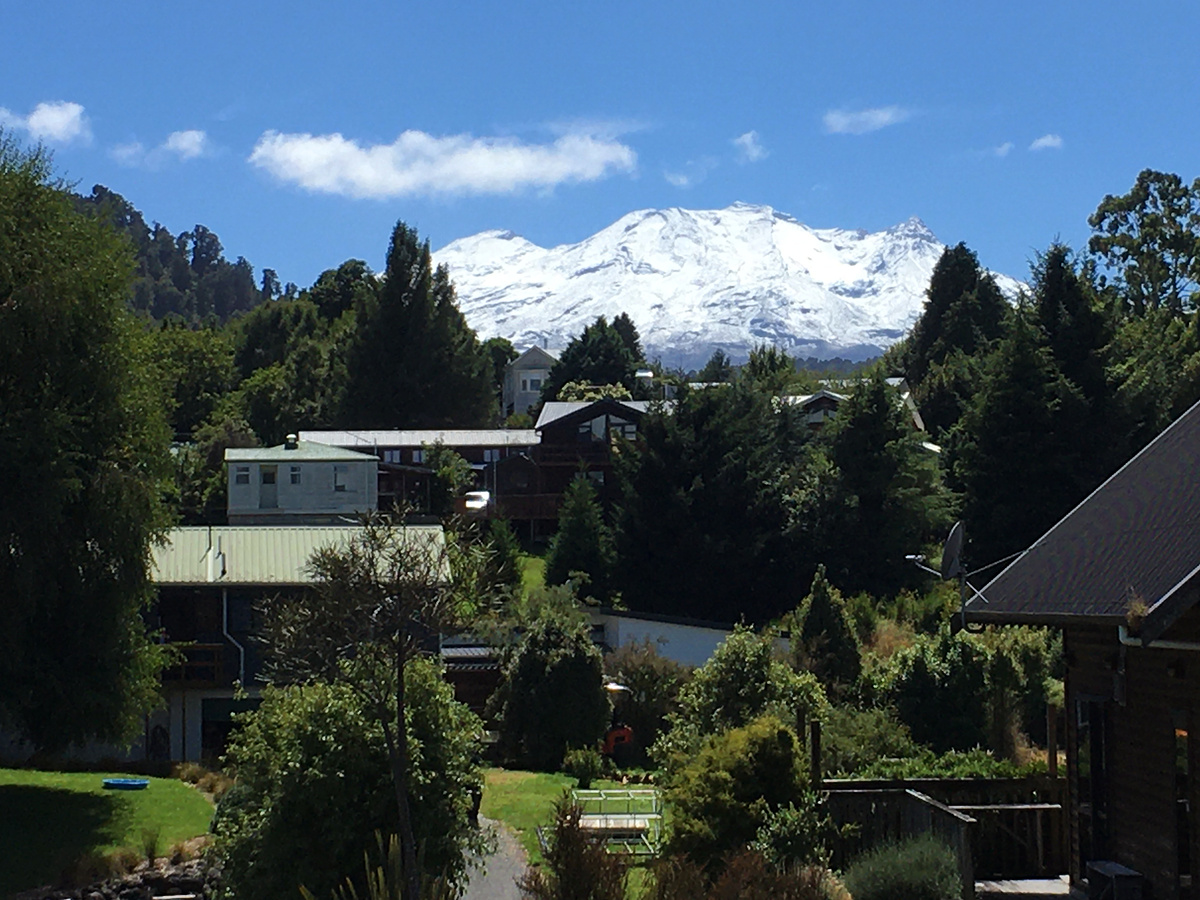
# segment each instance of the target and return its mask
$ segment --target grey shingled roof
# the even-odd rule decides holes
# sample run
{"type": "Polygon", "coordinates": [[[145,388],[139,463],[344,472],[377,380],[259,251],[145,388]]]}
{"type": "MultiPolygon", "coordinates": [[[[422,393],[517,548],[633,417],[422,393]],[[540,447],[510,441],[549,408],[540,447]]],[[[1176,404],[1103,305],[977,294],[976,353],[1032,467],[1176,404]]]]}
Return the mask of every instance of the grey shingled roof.
{"type": "Polygon", "coordinates": [[[305,462],[357,461],[375,458],[374,457],[347,449],[313,441],[299,440],[293,449],[288,449],[286,443],[267,448],[230,448],[225,451],[225,462],[305,462]]]}
{"type": "Polygon", "coordinates": [[[968,606],[968,617],[996,621],[1063,622],[1083,618],[1116,620],[1124,617],[1133,596],[1152,609],[1192,577],[1200,561],[1200,403],[1192,407],[982,589],[987,604],[977,598],[968,606]]]}

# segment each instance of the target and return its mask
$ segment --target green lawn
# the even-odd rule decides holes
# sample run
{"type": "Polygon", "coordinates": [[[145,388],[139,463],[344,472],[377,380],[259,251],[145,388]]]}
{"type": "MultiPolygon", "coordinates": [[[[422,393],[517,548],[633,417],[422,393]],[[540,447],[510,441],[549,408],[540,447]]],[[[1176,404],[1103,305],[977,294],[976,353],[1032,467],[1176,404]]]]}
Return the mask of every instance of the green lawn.
{"type": "Polygon", "coordinates": [[[538,556],[522,553],[519,559],[522,579],[522,586],[526,595],[536,589],[544,586],[545,560],[543,556],[538,556]]]}
{"type": "Polygon", "coordinates": [[[106,853],[121,847],[143,847],[143,832],[158,828],[158,853],[165,853],[174,843],[207,833],[213,809],[208,800],[194,788],[174,779],[152,778],[147,789],[140,791],[114,791],[102,789],[103,777],[129,777],[114,773],[65,773],[0,768],[0,897],[55,880],[65,868],[87,852],[106,853]]]}

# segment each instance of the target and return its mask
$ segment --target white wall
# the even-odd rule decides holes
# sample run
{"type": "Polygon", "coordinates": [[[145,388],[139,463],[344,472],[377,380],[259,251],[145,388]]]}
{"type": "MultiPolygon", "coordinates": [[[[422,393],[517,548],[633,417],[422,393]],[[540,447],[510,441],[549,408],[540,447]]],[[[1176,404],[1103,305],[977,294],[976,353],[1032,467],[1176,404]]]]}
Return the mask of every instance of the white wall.
{"type": "Polygon", "coordinates": [[[291,516],[307,513],[352,516],[356,513],[377,509],[378,503],[378,467],[375,459],[343,462],[309,461],[290,462],[285,458],[276,463],[254,462],[228,462],[228,513],[232,525],[238,516],[291,516]],[[278,504],[273,508],[260,507],[261,466],[277,465],[276,491],[278,504]],[[334,466],[345,467],[345,491],[334,490],[334,466]],[[249,484],[236,484],[237,471],[243,467],[249,468],[249,484]],[[300,469],[300,484],[292,484],[290,471],[294,465],[300,469]]]}
{"type": "Polygon", "coordinates": [[[593,612],[593,624],[603,625],[605,633],[605,643],[614,649],[632,642],[641,642],[647,639],[657,644],[659,654],[682,664],[693,666],[702,666],[730,633],[723,628],[655,621],[647,619],[624,617],[616,613],[605,613],[593,612]]]}

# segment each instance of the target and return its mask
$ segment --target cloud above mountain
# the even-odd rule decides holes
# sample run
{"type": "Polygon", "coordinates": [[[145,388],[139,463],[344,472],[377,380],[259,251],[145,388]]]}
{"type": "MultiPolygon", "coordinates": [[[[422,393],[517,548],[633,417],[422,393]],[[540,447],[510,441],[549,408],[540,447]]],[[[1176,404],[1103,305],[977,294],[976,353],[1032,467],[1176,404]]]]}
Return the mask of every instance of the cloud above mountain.
{"type": "Polygon", "coordinates": [[[633,173],[638,160],[635,151],[612,134],[583,131],[566,132],[551,143],[528,143],[512,137],[477,137],[467,134],[438,136],[410,129],[389,144],[362,144],[339,133],[319,135],[268,131],[261,136],[248,161],[278,180],[310,191],[358,199],[429,195],[472,195],[509,194],[528,189],[549,190],[563,184],[595,181],[617,173],[633,173]]]}

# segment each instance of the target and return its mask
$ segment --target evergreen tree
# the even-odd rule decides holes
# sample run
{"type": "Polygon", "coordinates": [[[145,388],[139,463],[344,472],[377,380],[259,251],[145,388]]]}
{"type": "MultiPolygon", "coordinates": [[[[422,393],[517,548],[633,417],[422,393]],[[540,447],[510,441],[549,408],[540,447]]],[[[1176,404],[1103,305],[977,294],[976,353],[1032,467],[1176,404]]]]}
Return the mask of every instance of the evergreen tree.
{"type": "Polygon", "coordinates": [[[612,326],[620,335],[627,349],[635,362],[639,362],[645,359],[639,333],[631,318],[626,312],[622,312],[613,319],[612,326]]]}
{"type": "Polygon", "coordinates": [[[586,326],[581,334],[570,342],[559,359],[551,369],[543,386],[542,400],[556,400],[559,390],[568,382],[580,382],[590,385],[620,385],[629,390],[633,389],[637,361],[621,333],[609,323],[604,316],[600,316],[593,324],[586,326]]]}
{"type": "Polygon", "coordinates": [[[981,390],[960,424],[960,433],[951,446],[951,464],[955,486],[963,494],[963,517],[973,566],[985,565],[1025,548],[1082,499],[1091,480],[1086,458],[1095,449],[1080,442],[1078,435],[1086,433],[1086,404],[1078,388],[1062,375],[1026,311],[1022,312],[987,364],[981,390]]]}
{"type": "Polygon", "coordinates": [[[733,381],[734,370],[728,354],[722,348],[718,347],[697,375],[697,380],[702,383],[721,383],[733,381]]]}
{"type": "Polygon", "coordinates": [[[752,349],[747,362],[742,371],[743,375],[765,389],[777,392],[783,391],[796,375],[795,360],[783,350],[773,345],[763,344],[752,349]]]}
{"type": "Polygon", "coordinates": [[[562,585],[579,573],[586,575],[586,582],[577,586],[577,594],[602,602],[608,600],[611,592],[610,583],[613,564],[612,540],[604,521],[594,488],[586,477],[577,477],[566,489],[559,517],[558,530],[551,541],[546,559],[545,582],[551,585],[562,585]]]}
{"type": "Polygon", "coordinates": [[[454,289],[444,266],[433,270],[428,241],[421,242],[414,230],[399,222],[392,233],[384,280],[377,297],[363,296],[364,305],[357,312],[356,330],[347,358],[348,383],[338,419],[344,426],[358,428],[405,428],[480,427],[494,418],[490,362],[457,305],[454,289]]]}
{"type": "Polygon", "coordinates": [[[1088,400],[1097,404],[1102,402],[1107,393],[1105,373],[1105,351],[1112,338],[1112,330],[1090,277],[1090,270],[1077,271],[1070,249],[1061,243],[1054,243],[1038,260],[1033,269],[1033,317],[1044,333],[1046,342],[1062,374],[1076,385],[1088,400]]]}
{"type": "Polygon", "coordinates": [[[796,572],[793,540],[785,532],[786,518],[784,473],[809,437],[796,406],[773,406],[771,395],[742,380],[726,388],[681,390],[670,412],[652,412],[641,420],[638,441],[622,449],[615,462],[622,497],[616,507],[617,583],[624,601],[633,609],[726,621],[765,621],[784,612],[796,572]]]}
{"type": "Polygon", "coordinates": [[[127,309],[134,258],[128,241],[99,219],[79,214],[41,149],[28,152],[0,131],[0,477],[6,487],[0,497],[0,720],[40,750],[59,751],[91,739],[121,743],[137,735],[157,697],[164,649],[149,640],[141,614],[152,595],[149,568],[151,542],[166,529],[167,515],[161,502],[170,473],[165,406],[144,334],[127,309]]]}
{"type": "Polygon", "coordinates": [[[861,672],[861,664],[858,641],[841,594],[825,577],[825,566],[817,567],[809,594],[802,602],[799,612],[799,631],[792,636],[793,653],[799,667],[813,673],[828,691],[843,689],[857,681],[861,672]]]}
{"type": "Polygon", "coordinates": [[[792,527],[806,535],[815,558],[825,561],[831,581],[847,592],[866,591],[877,596],[892,595],[902,588],[914,586],[921,576],[906,558],[943,533],[950,523],[950,497],[940,481],[935,455],[922,445],[923,435],[915,429],[910,414],[878,369],[856,387],[809,455],[806,475],[793,512],[792,527]]]}

